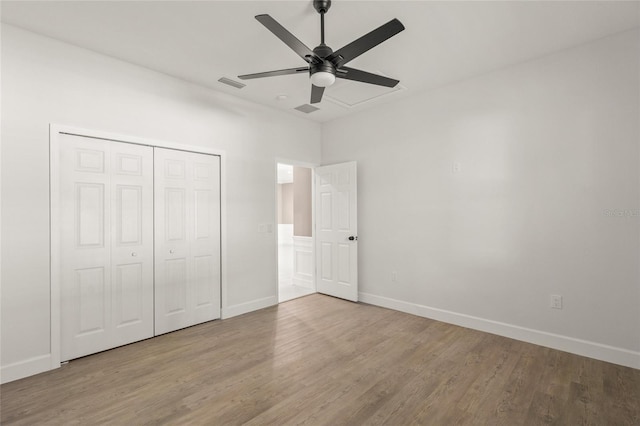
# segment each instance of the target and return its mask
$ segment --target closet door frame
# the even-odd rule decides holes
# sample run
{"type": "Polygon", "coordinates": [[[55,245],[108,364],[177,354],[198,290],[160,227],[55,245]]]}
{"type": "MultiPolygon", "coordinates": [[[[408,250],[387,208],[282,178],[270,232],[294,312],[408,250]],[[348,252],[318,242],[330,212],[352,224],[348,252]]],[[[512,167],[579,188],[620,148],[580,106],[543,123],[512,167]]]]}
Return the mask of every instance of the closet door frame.
{"type": "Polygon", "coordinates": [[[57,124],[50,124],[49,132],[50,140],[50,326],[50,351],[51,369],[59,368],[61,364],[61,324],[60,241],[60,191],[58,178],[60,171],[59,153],[61,141],[61,135],[72,135],[89,138],[183,151],[219,156],[220,160],[220,240],[221,292],[220,296],[222,319],[227,306],[227,270],[226,251],[227,243],[226,226],[227,222],[226,209],[226,152],[221,150],[138,137],[57,124]]]}

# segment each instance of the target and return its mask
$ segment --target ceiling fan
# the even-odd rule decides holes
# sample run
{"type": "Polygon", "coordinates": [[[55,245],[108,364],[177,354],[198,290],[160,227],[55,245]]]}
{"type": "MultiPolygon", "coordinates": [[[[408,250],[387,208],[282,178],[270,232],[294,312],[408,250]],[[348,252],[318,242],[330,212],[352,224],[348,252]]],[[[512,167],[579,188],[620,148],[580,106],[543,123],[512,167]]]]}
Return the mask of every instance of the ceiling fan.
{"type": "Polygon", "coordinates": [[[310,103],[319,103],[322,98],[325,88],[333,84],[336,78],[340,78],[389,87],[395,87],[400,81],[379,75],[344,66],[350,61],[405,29],[402,23],[397,19],[392,20],[334,52],[331,48],[324,43],[324,17],[331,5],[331,0],[313,0],[313,6],[320,15],[321,19],[321,43],[312,50],[310,49],[268,14],[263,14],[255,16],[257,20],[299,55],[309,65],[305,67],[299,67],[237,76],[242,80],[292,74],[309,73],[312,86],[310,103]]]}

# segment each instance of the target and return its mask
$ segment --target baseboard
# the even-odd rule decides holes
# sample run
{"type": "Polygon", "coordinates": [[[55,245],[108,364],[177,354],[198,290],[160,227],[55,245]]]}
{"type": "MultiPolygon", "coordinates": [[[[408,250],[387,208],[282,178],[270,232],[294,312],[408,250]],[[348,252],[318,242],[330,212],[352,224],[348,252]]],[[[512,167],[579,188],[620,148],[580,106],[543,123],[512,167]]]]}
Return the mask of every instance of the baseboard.
{"type": "Polygon", "coordinates": [[[222,309],[221,315],[222,319],[226,319],[271,306],[278,304],[277,296],[271,296],[264,298],[258,299],[243,303],[230,306],[222,309]]]}
{"type": "Polygon", "coordinates": [[[633,368],[640,369],[640,352],[633,351],[589,341],[527,328],[459,313],[389,298],[366,293],[359,293],[359,300],[362,302],[411,314],[506,337],[596,359],[633,368]]]}
{"type": "Polygon", "coordinates": [[[4,366],[0,367],[0,383],[4,384],[9,382],[37,374],[51,370],[52,368],[51,354],[46,354],[17,362],[4,366]]]}

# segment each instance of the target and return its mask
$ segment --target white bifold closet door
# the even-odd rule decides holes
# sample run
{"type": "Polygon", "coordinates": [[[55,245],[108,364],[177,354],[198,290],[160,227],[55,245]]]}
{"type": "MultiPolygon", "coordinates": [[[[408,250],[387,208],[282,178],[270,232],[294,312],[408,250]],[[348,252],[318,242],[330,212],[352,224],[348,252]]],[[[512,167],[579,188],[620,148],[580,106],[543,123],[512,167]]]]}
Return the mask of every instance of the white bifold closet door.
{"type": "Polygon", "coordinates": [[[220,318],[220,160],[218,156],[156,148],[154,157],[155,165],[154,191],[155,199],[155,335],[161,334],[214,319],[220,318]]]}
{"type": "Polygon", "coordinates": [[[153,149],[149,147],[69,135],[63,135],[61,141],[59,154],[60,226],[61,329],[61,360],[68,360],[153,336],[153,254],[153,149]]]}

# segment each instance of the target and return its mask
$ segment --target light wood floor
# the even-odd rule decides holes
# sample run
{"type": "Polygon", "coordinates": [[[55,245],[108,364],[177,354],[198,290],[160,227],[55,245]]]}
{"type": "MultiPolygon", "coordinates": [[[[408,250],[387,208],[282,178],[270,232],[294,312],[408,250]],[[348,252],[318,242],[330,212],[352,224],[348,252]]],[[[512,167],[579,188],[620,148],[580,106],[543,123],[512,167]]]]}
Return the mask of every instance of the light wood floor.
{"type": "Polygon", "coordinates": [[[239,317],[208,323],[70,362],[59,369],[1,386],[1,424],[107,424],[119,425],[160,424],[257,425],[308,424],[312,425],[409,424],[479,424],[640,425],[640,371],[364,304],[356,304],[320,295],[312,295],[239,317]]]}

